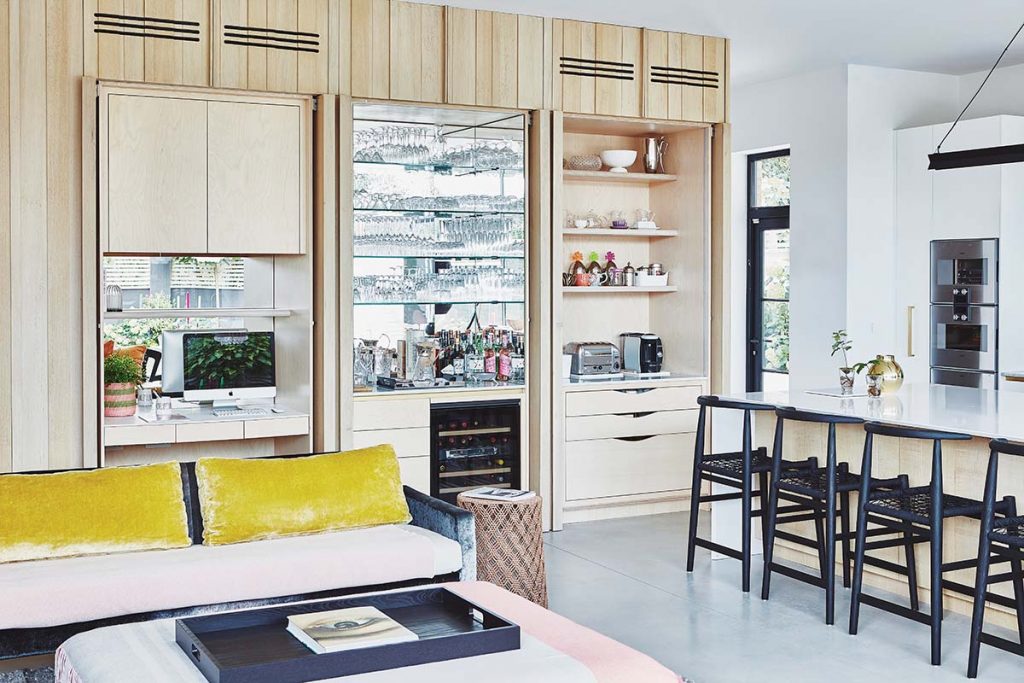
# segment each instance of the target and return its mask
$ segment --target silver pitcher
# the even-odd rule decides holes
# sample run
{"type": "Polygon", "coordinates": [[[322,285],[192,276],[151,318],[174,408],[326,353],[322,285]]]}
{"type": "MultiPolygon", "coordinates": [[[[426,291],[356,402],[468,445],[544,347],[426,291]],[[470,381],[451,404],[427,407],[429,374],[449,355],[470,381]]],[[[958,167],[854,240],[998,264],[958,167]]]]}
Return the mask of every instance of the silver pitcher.
{"type": "Polygon", "coordinates": [[[665,137],[645,137],[643,143],[643,157],[644,171],[647,173],[665,173],[664,163],[664,155],[668,147],[668,143],[665,137]]]}

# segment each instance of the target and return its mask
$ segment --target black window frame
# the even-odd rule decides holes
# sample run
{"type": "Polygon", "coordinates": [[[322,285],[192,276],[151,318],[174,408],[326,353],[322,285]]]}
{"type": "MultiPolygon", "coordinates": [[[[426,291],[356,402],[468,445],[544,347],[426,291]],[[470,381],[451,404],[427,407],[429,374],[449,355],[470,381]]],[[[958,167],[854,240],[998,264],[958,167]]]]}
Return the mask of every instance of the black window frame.
{"type": "Polygon", "coordinates": [[[746,298],[747,310],[746,383],[747,391],[754,392],[763,391],[763,374],[767,372],[786,373],[765,369],[763,365],[763,303],[781,300],[763,298],[764,255],[764,232],[790,229],[790,206],[756,206],[756,169],[759,161],[790,155],[790,150],[786,148],[747,156],[747,283],[746,298]]]}

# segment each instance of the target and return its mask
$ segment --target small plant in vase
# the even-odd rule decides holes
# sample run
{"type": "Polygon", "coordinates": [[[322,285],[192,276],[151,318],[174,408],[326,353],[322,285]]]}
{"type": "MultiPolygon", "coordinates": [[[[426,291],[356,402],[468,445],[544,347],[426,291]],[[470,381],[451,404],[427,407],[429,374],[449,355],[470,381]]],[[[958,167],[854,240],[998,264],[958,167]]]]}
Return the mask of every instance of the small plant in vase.
{"type": "Polygon", "coordinates": [[[609,274],[617,270],[617,266],[614,260],[616,256],[614,252],[608,250],[604,257],[606,262],[604,268],[604,272],[609,273],[609,274]]]}
{"type": "Polygon", "coordinates": [[[867,364],[860,362],[852,364],[849,363],[847,353],[853,349],[853,343],[846,330],[839,330],[832,333],[833,340],[831,356],[833,357],[838,353],[842,352],[843,365],[839,368],[840,372],[840,383],[841,393],[845,395],[852,394],[855,380],[855,376],[861,372],[867,364]]]}
{"type": "Polygon", "coordinates": [[[587,272],[593,274],[599,274],[603,272],[599,262],[598,264],[599,254],[595,251],[591,251],[588,255],[589,264],[587,267],[587,272]]]}
{"type": "Polygon", "coordinates": [[[109,417],[126,417],[134,415],[136,411],[136,400],[135,393],[136,387],[142,380],[141,367],[136,360],[127,355],[116,352],[104,359],[104,416],[109,417]]]}

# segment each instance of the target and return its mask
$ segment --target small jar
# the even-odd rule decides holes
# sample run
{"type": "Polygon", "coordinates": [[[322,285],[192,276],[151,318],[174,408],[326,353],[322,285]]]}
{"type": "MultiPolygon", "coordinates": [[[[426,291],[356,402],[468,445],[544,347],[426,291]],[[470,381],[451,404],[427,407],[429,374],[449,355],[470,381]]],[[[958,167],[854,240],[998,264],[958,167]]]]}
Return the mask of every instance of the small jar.
{"type": "Polygon", "coordinates": [[[632,267],[630,262],[627,262],[627,266],[622,269],[623,279],[623,286],[631,287],[635,285],[636,273],[636,269],[632,267]]]}

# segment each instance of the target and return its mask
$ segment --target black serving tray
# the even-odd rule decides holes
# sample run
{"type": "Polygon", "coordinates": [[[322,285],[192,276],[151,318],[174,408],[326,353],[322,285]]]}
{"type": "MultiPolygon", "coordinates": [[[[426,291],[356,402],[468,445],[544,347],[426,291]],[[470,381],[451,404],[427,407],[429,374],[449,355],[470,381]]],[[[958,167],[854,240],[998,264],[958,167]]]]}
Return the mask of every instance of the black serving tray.
{"type": "Polygon", "coordinates": [[[519,649],[521,632],[518,626],[444,588],[436,587],[417,590],[346,598],[187,618],[176,620],[176,641],[190,659],[211,683],[299,683],[519,649]],[[359,606],[374,606],[420,636],[418,641],[390,644],[332,653],[316,654],[286,631],[287,618],[292,615],[332,610],[359,606]],[[473,618],[474,609],[482,616],[482,624],[473,618]]]}

